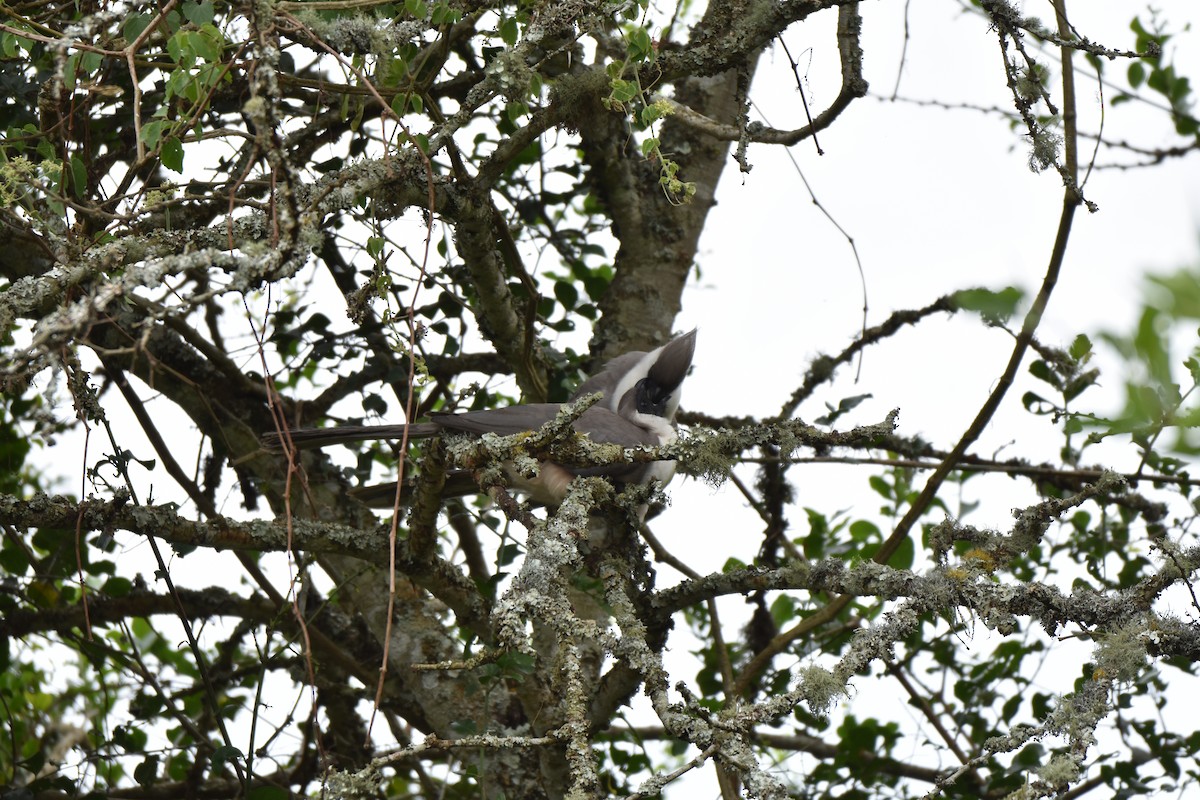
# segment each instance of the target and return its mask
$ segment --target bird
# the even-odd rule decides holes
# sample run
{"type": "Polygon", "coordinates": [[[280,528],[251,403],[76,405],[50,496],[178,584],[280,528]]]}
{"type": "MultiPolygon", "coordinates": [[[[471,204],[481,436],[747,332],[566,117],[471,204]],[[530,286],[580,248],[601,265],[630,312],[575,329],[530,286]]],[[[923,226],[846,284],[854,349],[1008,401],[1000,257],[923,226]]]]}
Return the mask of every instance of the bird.
{"type": "MultiPolygon", "coordinates": [[[[611,359],[601,371],[577,386],[569,403],[597,393],[602,397],[572,422],[572,429],[599,444],[617,444],[624,448],[662,446],[676,440],[675,416],[680,403],[681,387],[692,365],[697,331],[692,330],[651,351],[631,351],[611,359]]],[[[301,449],[368,440],[401,440],[406,434],[409,440],[454,433],[481,436],[488,433],[504,436],[537,430],[555,418],[566,404],[534,403],[480,411],[430,414],[430,422],[290,430],[284,437],[275,432],[262,437],[266,449],[284,450],[284,442],[301,449]]],[[[581,467],[545,461],[533,477],[522,474],[511,464],[504,464],[510,487],[523,493],[534,503],[552,507],[561,504],[575,476],[602,476],[620,487],[658,481],[664,486],[674,474],[674,460],[581,467]]],[[[392,506],[395,500],[395,482],[360,488],[351,492],[357,499],[371,506],[392,506]]],[[[444,496],[480,493],[479,487],[467,472],[449,475],[444,496]]]]}

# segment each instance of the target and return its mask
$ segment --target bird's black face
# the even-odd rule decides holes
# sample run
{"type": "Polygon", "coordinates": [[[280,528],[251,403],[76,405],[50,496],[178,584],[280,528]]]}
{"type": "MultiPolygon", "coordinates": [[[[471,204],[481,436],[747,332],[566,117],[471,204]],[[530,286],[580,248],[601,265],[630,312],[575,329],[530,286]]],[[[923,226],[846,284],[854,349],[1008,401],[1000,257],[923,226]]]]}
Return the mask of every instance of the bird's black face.
{"type": "Polygon", "coordinates": [[[689,370],[694,349],[696,332],[692,331],[673,340],[659,350],[648,353],[637,363],[628,365],[626,375],[618,386],[620,397],[616,410],[620,416],[630,419],[635,414],[645,417],[657,417],[669,425],[673,423],[675,414],[680,401],[680,388],[689,370]]]}
{"type": "Polygon", "coordinates": [[[645,414],[663,417],[667,417],[667,406],[672,394],[672,390],[662,386],[652,379],[648,377],[638,381],[634,388],[637,411],[641,414],[645,414]]]}

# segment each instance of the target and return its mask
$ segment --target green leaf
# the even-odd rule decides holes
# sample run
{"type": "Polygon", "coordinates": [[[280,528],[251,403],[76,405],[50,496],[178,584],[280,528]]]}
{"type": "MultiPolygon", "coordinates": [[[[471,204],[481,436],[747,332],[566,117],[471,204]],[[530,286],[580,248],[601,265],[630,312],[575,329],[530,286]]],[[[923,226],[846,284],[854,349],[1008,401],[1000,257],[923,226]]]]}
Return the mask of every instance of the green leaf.
{"type": "Polygon", "coordinates": [[[162,147],[160,153],[160,160],[163,166],[178,173],[182,173],[183,159],[184,155],[182,143],[176,136],[170,136],[162,141],[162,147]]]}
{"type": "Polygon", "coordinates": [[[826,406],[831,412],[814,420],[816,424],[827,426],[832,424],[839,418],[855,408],[864,401],[871,398],[872,394],[867,393],[848,397],[841,399],[837,407],[830,406],[827,402],[826,406]]]}
{"type": "Polygon", "coordinates": [[[82,71],[86,73],[94,73],[102,65],[104,57],[101,54],[93,52],[85,52],[80,55],[79,65],[82,71]]]}
{"type": "Polygon", "coordinates": [[[185,18],[194,25],[200,26],[212,23],[214,16],[215,8],[212,0],[205,0],[202,2],[187,2],[183,4],[180,10],[185,18]]]}
{"type": "Polygon", "coordinates": [[[146,732],[135,725],[127,724],[118,726],[114,729],[111,737],[113,744],[131,753],[144,749],[148,740],[146,732]]]}
{"type": "Polygon", "coordinates": [[[195,53],[208,62],[220,62],[223,40],[219,32],[209,24],[198,31],[187,32],[189,43],[195,53]]]}
{"type": "Polygon", "coordinates": [[[513,17],[508,17],[500,21],[499,32],[502,40],[510,47],[515,45],[518,39],[519,31],[517,20],[513,17]]]}
{"type": "Polygon", "coordinates": [[[1061,381],[1059,377],[1053,370],[1044,360],[1039,359],[1032,362],[1029,367],[1030,374],[1042,381],[1049,384],[1057,389],[1062,387],[1061,381]]]}
{"type": "Polygon", "coordinates": [[[52,164],[57,163],[57,154],[53,144],[48,137],[41,136],[37,138],[36,150],[38,154],[43,160],[52,164]]]}
{"type": "Polygon", "coordinates": [[[879,528],[872,522],[868,520],[857,520],[852,522],[849,528],[852,539],[857,542],[878,541],[881,537],[881,533],[879,528]]]}
{"type": "Polygon", "coordinates": [[[243,762],[245,758],[243,754],[238,748],[228,745],[222,745],[213,751],[211,758],[214,770],[219,771],[229,762],[243,762]]]}
{"type": "Polygon", "coordinates": [[[167,51],[172,60],[178,64],[184,65],[185,46],[185,40],[183,31],[171,36],[167,41],[167,51]]]}
{"type": "Polygon", "coordinates": [[[453,9],[445,2],[439,2],[434,5],[431,16],[431,21],[434,26],[440,26],[457,22],[461,17],[461,13],[455,9],[453,9]]]}
{"type": "Polygon", "coordinates": [[[1146,280],[1146,291],[1155,307],[1167,312],[1176,317],[1200,321],[1200,274],[1194,269],[1185,268],[1169,274],[1148,276],[1146,280]]]}
{"type": "Polygon", "coordinates": [[[72,188],[76,196],[82,198],[87,190],[87,170],[86,166],[78,154],[73,153],[70,158],[70,163],[72,188]]]}
{"type": "Polygon", "coordinates": [[[1200,385],[1200,360],[1194,355],[1186,359],[1184,363],[1191,377],[1193,384],[1200,385]]]}
{"type": "Polygon", "coordinates": [[[133,775],[136,781],[143,786],[149,786],[157,781],[159,760],[158,756],[147,756],[134,770],[133,775]]]}
{"type": "Polygon", "coordinates": [[[1084,334],[1080,334],[1073,340],[1068,352],[1072,358],[1077,361],[1083,361],[1092,354],[1092,343],[1088,336],[1084,334]]]}
{"type": "Polygon", "coordinates": [[[613,79],[611,85],[611,96],[614,101],[624,104],[629,102],[639,95],[639,91],[636,83],[622,79],[613,79]]]}
{"type": "Polygon", "coordinates": [[[453,721],[450,726],[453,731],[461,736],[466,736],[475,734],[478,730],[478,726],[474,720],[467,718],[453,721]]]}
{"type": "Polygon", "coordinates": [[[289,792],[282,787],[266,785],[261,785],[251,788],[246,794],[247,800],[287,800],[291,796],[289,792]]]}
{"type": "Polygon", "coordinates": [[[29,555],[24,549],[7,545],[0,548],[0,569],[10,576],[20,577],[25,574],[29,566],[29,555]]]}
{"type": "Polygon", "coordinates": [[[781,627],[786,626],[795,616],[795,600],[789,595],[785,593],[780,593],[771,604],[770,609],[770,614],[775,623],[781,627]]]}
{"type": "Polygon", "coordinates": [[[1019,289],[1011,286],[998,291],[982,288],[962,290],[953,294],[952,301],[958,309],[977,312],[988,322],[1001,322],[1013,316],[1025,294],[1019,289]]]}
{"type": "Polygon", "coordinates": [[[128,595],[132,588],[132,583],[129,579],[121,577],[112,577],[106,581],[102,589],[105,594],[112,597],[119,597],[128,595]]]}
{"type": "Polygon", "coordinates": [[[1069,402],[1075,399],[1087,389],[1097,384],[1099,375],[1098,370],[1090,370],[1073,379],[1063,388],[1062,392],[1065,400],[1069,402]]]}
{"type": "Polygon", "coordinates": [[[408,112],[408,95],[404,93],[399,93],[394,96],[390,106],[397,117],[404,117],[408,112]]]}
{"type": "Polygon", "coordinates": [[[70,91],[74,90],[76,83],[76,76],[78,69],[79,53],[76,52],[67,57],[63,72],[63,86],[66,90],[70,91]]]}
{"type": "Polygon", "coordinates": [[[633,28],[629,33],[627,41],[627,52],[631,61],[638,62],[650,59],[654,53],[651,37],[645,28],[639,26],[633,28]]]}
{"type": "Polygon", "coordinates": [[[911,537],[905,537],[901,542],[895,553],[889,558],[887,563],[891,567],[898,569],[911,569],[915,561],[915,545],[911,537]]]}
{"type": "Polygon", "coordinates": [[[504,676],[510,678],[521,678],[534,672],[535,662],[531,655],[517,651],[508,651],[499,657],[496,663],[501,669],[504,676]]]}
{"type": "Polygon", "coordinates": [[[1157,309],[1146,308],[1141,316],[1133,341],[1135,350],[1141,358],[1151,378],[1160,386],[1168,386],[1171,381],[1170,359],[1168,350],[1166,322],[1157,309]]]}
{"type": "Polygon", "coordinates": [[[505,110],[505,116],[507,120],[515,125],[521,117],[526,115],[530,112],[528,108],[524,103],[517,101],[506,103],[505,110]]]}
{"type": "Polygon", "coordinates": [[[1025,409],[1036,414],[1050,414],[1058,411],[1057,406],[1047,400],[1034,392],[1028,391],[1022,395],[1022,403],[1025,409]]]}
{"type": "Polygon", "coordinates": [[[870,476],[868,479],[868,484],[872,490],[884,498],[890,500],[895,499],[892,486],[882,476],[870,476]]]}
{"type": "Polygon", "coordinates": [[[145,13],[134,13],[127,16],[121,26],[122,34],[127,41],[132,42],[137,39],[150,23],[154,19],[153,15],[145,13]]]}
{"type": "Polygon", "coordinates": [[[20,36],[6,32],[0,38],[0,47],[5,58],[13,58],[21,55],[21,50],[28,52],[32,49],[33,41],[20,36]]]}
{"type": "Polygon", "coordinates": [[[578,291],[573,284],[565,281],[557,281],[554,286],[554,292],[555,296],[562,305],[566,311],[570,312],[575,306],[578,301],[578,291]]]}
{"type": "Polygon", "coordinates": [[[313,165],[313,169],[319,173],[326,174],[341,169],[345,163],[343,158],[336,156],[313,165]]]}
{"type": "Polygon", "coordinates": [[[1132,88],[1138,88],[1144,83],[1146,76],[1145,66],[1140,61],[1134,61],[1129,66],[1127,72],[1127,80],[1132,88]]]}

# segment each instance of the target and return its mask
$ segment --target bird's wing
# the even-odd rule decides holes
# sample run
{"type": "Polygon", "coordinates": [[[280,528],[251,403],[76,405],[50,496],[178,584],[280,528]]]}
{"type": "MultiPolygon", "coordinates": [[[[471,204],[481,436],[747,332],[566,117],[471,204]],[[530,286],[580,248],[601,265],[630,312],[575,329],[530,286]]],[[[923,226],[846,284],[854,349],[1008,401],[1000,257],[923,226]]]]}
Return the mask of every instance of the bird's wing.
{"type": "MultiPolygon", "coordinates": [[[[642,446],[652,447],[662,443],[654,432],[634,423],[625,417],[601,407],[591,407],[574,424],[576,430],[589,436],[592,441],[599,443],[614,443],[626,448],[642,446]]],[[[567,467],[573,474],[583,476],[601,476],[615,482],[629,484],[646,482],[657,468],[650,464],[634,464],[619,463],[609,465],[586,467],[567,467]]]]}
{"type": "Polygon", "coordinates": [[[599,406],[594,406],[585,411],[574,424],[574,429],[589,436],[596,443],[614,443],[623,447],[652,446],[660,443],[654,433],[619,414],[599,406]]]}
{"type": "MultiPolygon", "coordinates": [[[[434,414],[430,417],[447,431],[470,433],[481,435],[488,432],[505,435],[537,430],[555,418],[562,406],[557,403],[518,405],[499,409],[453,414],[434,414]]],[[[599,443],[615,443],[625,447],[659,444],[651,432],[620,415],[600,406],[593,406],[585,411],[574,423],[573,428],[599,443]]]]}

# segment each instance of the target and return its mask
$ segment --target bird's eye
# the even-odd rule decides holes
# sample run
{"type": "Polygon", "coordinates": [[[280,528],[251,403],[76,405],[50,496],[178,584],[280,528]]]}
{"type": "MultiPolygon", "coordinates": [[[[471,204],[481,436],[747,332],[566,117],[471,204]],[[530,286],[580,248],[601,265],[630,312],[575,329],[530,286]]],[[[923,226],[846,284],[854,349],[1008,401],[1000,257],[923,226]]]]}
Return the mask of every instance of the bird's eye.
{"type": "Polygon", "coordinates": [[[634,390],[638,413],[665,416],[665,406],[672,393],[663,393],[663,387],[656,382],[649,378],[643,378],[636,385],[634,390]]]}

